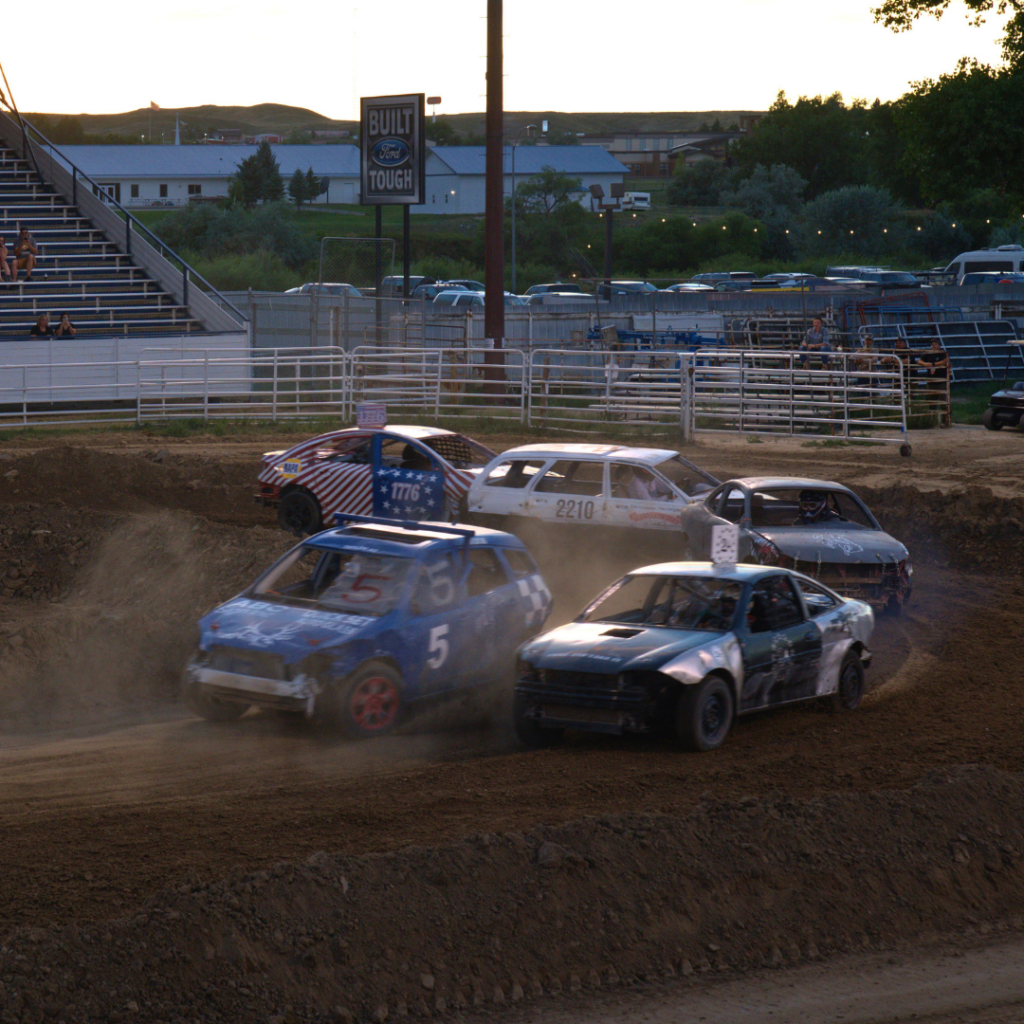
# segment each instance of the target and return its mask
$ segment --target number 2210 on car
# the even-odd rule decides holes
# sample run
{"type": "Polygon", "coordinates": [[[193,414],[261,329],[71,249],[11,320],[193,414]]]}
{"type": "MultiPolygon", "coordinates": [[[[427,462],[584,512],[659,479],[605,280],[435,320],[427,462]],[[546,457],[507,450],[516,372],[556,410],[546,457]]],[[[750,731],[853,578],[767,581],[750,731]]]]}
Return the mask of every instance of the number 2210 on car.
{"type": "Polygon", "coordinates": [[[206,615],[199,623],[200,647],[185,668],[184,687],[192,710],[209,720],[226,721],[241,717],[251,705],[298,713],[338,727],[355,737],[386,734],[400,722],[405,711],[420,702],[510,678],[516,647],[541,629],[551,609],[552,598],[529,552],[515,536],[482,527],[456,528],[434,523],[401,523],[369,517],[341,516],[349,525],[323,531],[292,549],[242,594],[206,615]]]}

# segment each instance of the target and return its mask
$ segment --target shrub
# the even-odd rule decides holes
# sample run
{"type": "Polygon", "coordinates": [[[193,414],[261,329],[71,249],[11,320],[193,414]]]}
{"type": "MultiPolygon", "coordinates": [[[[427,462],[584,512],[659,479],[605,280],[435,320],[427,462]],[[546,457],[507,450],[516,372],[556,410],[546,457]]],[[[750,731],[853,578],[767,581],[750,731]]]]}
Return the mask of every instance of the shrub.
{"type": "Polygon", "coordinates": [[[887,190],[865,185],[854,185],[823,193],[804,206],[801,233],[801,247],[804,253],[811,254],[846,251],[861,257],[871,254],[891,252],[905,244],[906,228],[902,209],[892,198],[887,190]]]}

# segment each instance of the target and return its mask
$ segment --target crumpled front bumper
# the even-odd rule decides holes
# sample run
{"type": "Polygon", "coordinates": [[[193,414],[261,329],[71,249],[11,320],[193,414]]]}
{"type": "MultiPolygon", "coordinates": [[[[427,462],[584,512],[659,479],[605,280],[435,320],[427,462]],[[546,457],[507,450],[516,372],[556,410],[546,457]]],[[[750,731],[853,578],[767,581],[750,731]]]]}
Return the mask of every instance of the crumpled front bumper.
{"type": "Polygon", "coordinates": [[[191,662],[185,669],[185,685],[201,687],[204,693],[218,700],[241,703],[280,710],[304,713],[308,718],[313,715],[316,698],[322,688],[315,677],[304,673],[287,680],[268,678],[227,671],[191,662]]]}

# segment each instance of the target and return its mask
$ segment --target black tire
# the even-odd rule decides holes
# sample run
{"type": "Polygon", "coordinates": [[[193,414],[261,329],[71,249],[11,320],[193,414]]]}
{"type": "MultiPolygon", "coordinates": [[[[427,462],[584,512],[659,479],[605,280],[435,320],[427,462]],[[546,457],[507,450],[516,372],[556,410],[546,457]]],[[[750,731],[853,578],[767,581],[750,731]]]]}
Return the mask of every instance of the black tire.
{"type": "Polygon", "coordinates": [[[199,716],[209,721],[221,723],[235,721],[244,715],[249,706],[243,703],[217,699],[206,692],[201,684],[193,683],[187,689],[187,703],[191,710],[199,716]]]}
{"type": "Polygon", "coordinates": [[[337,724],[349,737],[361,739],[387,735],[399,724],[404,708],[402,681],[399,671],[382,662],[367,662],[350,675],[339,687],[324,694],[325,700],[318,700],[318,717],[331,724],[337,724]]]}
{"type": "Polygon", "coordinates": [[[676,711],[676,735],[687,749],[704,752],[716,749],[723,743],[731,727],[735,713],[733,693],[729,683],[719,675],[709,675],[699,684],[684,686],[679,696],[676,711]]]}
{"type": "Polygon", "coordinates": [[[983,415],[982,422],[986,429],[994,431],[1001,430],[1004,424],[997,416],[996,408],[988,407],[983,415]]]}
{"type": "Polygon", "coordinates": [[[861,702],[864,691],[864,670],[858,653],[850,650],[845,657],[840,670],[838,687],[832,698],[832,705],[835,711],[851,711],[857,708],[861,702]]]}
{"type": "Polygon", "coordinates": [[[319,504],[312,494],[303,489],[296,489],[286,493],[279,501],[277,513],[278,523],[281,528],[297,536],[303,536],[318,532],[322,527],[322,516],[319,504]]]}
{"type": "Polygon", "coordinates": [[[523,744],[532,749],[544,749],[555,745],[563,739],[565,730],[559,727],[551,728],[544,727],[526,715],[528,701],[523,697],[516,695],[513,700],[512,719],[516,735],[523,744]]]}

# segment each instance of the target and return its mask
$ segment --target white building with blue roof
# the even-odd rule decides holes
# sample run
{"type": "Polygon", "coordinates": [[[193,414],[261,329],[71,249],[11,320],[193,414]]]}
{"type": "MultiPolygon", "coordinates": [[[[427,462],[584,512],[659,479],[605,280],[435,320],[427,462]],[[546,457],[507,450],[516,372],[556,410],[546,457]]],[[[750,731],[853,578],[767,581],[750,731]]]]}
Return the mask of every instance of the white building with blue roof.
{"type": "MultiPolygon", "coordinates": [[[[70,145],[61,147],[58,154],[96,182],[97,189],[129,208],[184,205],[190,201],[227,196],[229,180],[242,161],[256,152],[257,146],[223,145],[148,146],[144,145],[70,145]]],[[[411,213],[482,214],[485,210],[485,182],[486,156],[484,146],[431,147],[426,161],[426,203],[411,208],[411,213]]],[[[547,166],[582,180],[578,200],[590,208],[590,184],[600,184],[608,195],[612,183],[621,183],[628,169],[599,146],[559,146],[519,145],[515,154],[516,181],[518,185],[547,166]]],[[[315,202],[351,204],[359,203],[360,159],[358,146],[344,145],[271,145],[286,183],[297,169],[328,179],[328,188],[315,202]]],[[[512,149],[506,145],[504,194],[512,194],[512,149]]]]}

